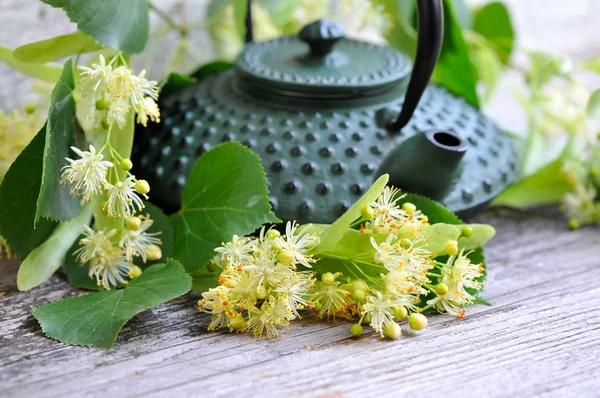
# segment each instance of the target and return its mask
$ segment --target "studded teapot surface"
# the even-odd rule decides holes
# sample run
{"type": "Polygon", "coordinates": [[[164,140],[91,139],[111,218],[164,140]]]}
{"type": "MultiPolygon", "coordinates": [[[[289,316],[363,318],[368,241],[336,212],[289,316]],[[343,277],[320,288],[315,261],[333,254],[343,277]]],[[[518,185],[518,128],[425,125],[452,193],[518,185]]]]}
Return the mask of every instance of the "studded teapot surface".
{"type": "Polygon", "coordinates": [[[411,62],[407,56],[391,48],[344,38],[340,26],[327,22],[319,21],[304,28],[299,37],[286,37],[266,42],[249,44],[238,57],[234,68],[215,74],[163,100],[161,106],[162,122],[139,132],[135,139],[134,156],[139,167],[136,173],[149,181],[153,189],[153,199],[163,206],[175,210],[179,205],[182,191],[196,159],[209,149],[223,142],[237,140],[259,155],[266,172],[274,210],[281,219],[321,223],[332,222],[360,197],[379,175],[388,172],[394,185],[433,197],[463,215],[485,205],[515,179],[516,157],[512,141],[491,121],[463,100],[437,85],[428,84],[407,124],[398,131],[390,128],[390,119],[404,107],[411,62]]]}

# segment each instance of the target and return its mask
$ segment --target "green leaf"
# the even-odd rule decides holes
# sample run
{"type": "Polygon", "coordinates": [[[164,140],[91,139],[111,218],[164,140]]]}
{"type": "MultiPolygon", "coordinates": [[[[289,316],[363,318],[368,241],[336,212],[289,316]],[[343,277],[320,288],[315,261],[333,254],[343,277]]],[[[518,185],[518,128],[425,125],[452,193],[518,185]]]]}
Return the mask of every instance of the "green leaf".
{"type": "Polygon", "coordinates": [[[65,157],[72,157],[70,146],[74,143],[73,122],[75,115],[75,102],[72,95],[75,85],[73,76],[72,61],[68,60],[64,65],[63,72],[51,95],[48,119],[46,126],[46,133],[41,186],[36,208],[36,221],[43,217],[59,221],[69,220],[78,214],[81,210],[80,199],[69,194],[69,190],[60,186],[61,169],[66,163],[65,157]]]}
{"type": "Polygon", "coordinates": [[[404,53],[414,60],[416,54],[417,40],[417,30],[411,25],[410,21],[415,11],[415,3],[411,0],[408,2],[405,0],[401,1],[397,0],[375,0],[374,4],[381,7],[385,10],[385,14],[390,18],[388,31],[384,32],[384,36],[390,45],[404,53]]]}
{"type": "Polygon", "coordinates": [[[33,313],[47,336],[67,344],[86,346],[92,346],[108,350],[112,347],[119,332],[126,322],[141,312],[187,293],[191,287],[191,278],[185,272],[181,264],[173,260],[167,260],[166,264],[156,264],[144,271],[140,277],[133,280],[123,289],[93,293],[78,297],[66,299],[36,308],[33,313]]]}
{"type": "Polygon", "coordinates": [[[466,251],[474,249],[481,247],[495,236],[496,232],[494,228],[490,225],[484,224],[469,224],[465,226],[471,227],[473,231],[472,235],[468,238],[463,236],[458,239],[459,250],[464,248],[466,251]]]}
{"type": "Polygon", "coordinates": [[[167,79],[160,89],[161,98],[174,94],[194,83],[195,83],[195,79],[189,76],[177,73],[170,73],[167,79]]]}
{"type": "Polygon", "coordinates": [[[201,294],[217,286],[221,270],[209,271],[208,269],[204,268],[191,273],[192,279],[192,290],[197,293],[201,294]]]}
{"type": "Polygon", "coordinates": [[[565,179],[561,176],[562,160],[559,158],[539,170],[532,175],[518,182],[510,187],[495,199],[493,204],[497,206],[506,206],[520,208],[527,206],[536,205],[557,203],[565,193],[571,190],[571,188],[565,179]]]}
{"type": "Polygon", "coordinates": [[[17,256],[22,260],[26,258],[31,251],[43,243],[51,235],[58,222],[42,218],[34,225],[37,201],[40,191],[46,126],[45,124],[33,139],[12,164],[5,176],[0,187],[0,233],[6,240],[17,256]]]}
{"type": "Polygon", "coordinates": [[[360,217],[362,208],[376,201],[385,187],[389,179],[389,174],[384,174],[378,178],[364,195],[356,202],[341,216],[325,230],[320,235],[320,243],[313,251],[315,254],[331,250],[342,238],[352,223],[360,217]]]}
{"type": "Polygon", "coordinates": [[[477,10],[474,15],[473,30],[483,36],[494,45],[495,49],[501,60],[504,64],[508,64],[514,45],[515,34],[508,8],[501,2],[491,2],[477,10]]]}
{"type": "Polygon", "coordinates": [[[237,142],[229,142],[218,146],[201,156],[193,168],[182,196],[182,209],[172,217],[175,232],[174,257],[183,263],[187,270],[195,270],[206,265],[214,255],[214,248],[231,239],[234,234],[242,236],[253,232],[264,224],[280,222],[270,209],[265,175],[258,156],[237,142]]]}
{"type": "Polygon", "coordinates": [[[459,24],[456,18],[453,3],[449,0],[444,0],[444,36],[439,59],[432,76],[433,81],[443,86],[456,95],[461,96],[470,104],[479,109],[479,102],[476,90],[476,74],[469,57],[468,50],[459,24]]]}
{"type": "Polygon", "coordinates": [[[68,56],[97,51],[103,48],[96,41],[81,31],[77,31],[73,33],[59,36],[49,39],[27,44],[19,47],[14,51],[13,55],[17,60],[28,63],[45,63],[62,59],[68,56]]]}
{"type": "Polygon", "coordinates": [[[0,62],[3,62],[13,69],[31,77],[53,83],[59,79],[62,69],[58,66],[53,64],[39,65],[34,65],[17,60],[13,55],[13,49],[4,46],[0,46],[0,62]]]}
{"type": "Polygon", "coordinates": [[[67,14],[71,21],[77,24],[79,30],[92,37],[104,46],[114,48],[128,54],[139,53],[143,51],[149,35],[148,0],[107,0],[99,1],[77,0],[41,0],[45,3],[58,8],[62,8],[67,14]]]}
{"type": "Polygon", "coordinates": [[[200,81],[215,73],[227,70],[233,67],[233,63],[229,61],[217,60],[204,65],[199,68],[191,74],[191,77],[195,78],[200,81]]]}
{"type": "Polygon", "coordinates": [[[492,304],[486,300],[478,296],[476,296],[473,302],[473,304],[480,304],[488,306],[491,306],[492,304]]]}
{"type": "Polygon", "coordinates": [[[504,70],[501,60],[499,56],[485,39],[481,39],[470,47],[470,53],[477,75],[478,80],[484,84],[485,88],[484,101],[489,101],[504,70]]]}
{"type": "Polygon", "coordinates": [[[428,238],[427,243],[427,249],[432,253],[434,257],[445,254],[445,246],[449,240],[458,240],[461,233],[461,230],[454,225],[442,223],[438,223],[436,224],[431,224],[424,227],[422,233],[428,238]]]}
{"type": "Polygon", "coordinates": [[[247,0],[233,0],[233,5],[235,24],[238,35],[243,39],[245,38],[246,30],[245,22],[247,10],[247,0]]]}
{"type": "MultiPolygon", "coordinates": [[[[162,252],[162,259],[169,258],[172,256],[173,248],[173,230],[169,218],[164,214],[160,208],[146,201],[145,208],[140,214],[149,214],[154,223],[147,231],[149,233],[161,232],[160,238],[162,242],[161,248],[162,252]]],[[[98,286],[95,279],[89,276],[89,265],[77,262],[73,253],[79,248],[78,239],[69,250],[64,265],[64,271],[70,284],[75,287],[91,290],[105,290],[100,286],[98,286]]],[[[141,258],[135,258],[134,263],[144,269],[153,264],[165,261],[163,260],[151,261],[144,265],[141,258]]]]}
{"type": "Polygon", "coordinates": [[[440,223],[455,224],[463,224],[463,221],[458,218],[455,214],[441,204],[429,198],[416,194],[409,194],[404,197],[397,202],[401,205],[407,202],[414,204],[417,208],[419,210],[428,217],[430,224],[440,223]]]}
{"type": "Polygon", "coordinates": [[[54,231],[46,241],[32,251],[21,264],[17,276],[17,286],[20,291],[26,291],[39,285],[49,279],[60,266],[65,258],[65,256],[84,228],[84,225],[88,225],[91,220],[92,214],[92,209],[90,205],[86,205],[82,210],[79,215],[64,223],[59,224],[54,231]]]}
{"type": "Polygon", "coordinates": [[[600,89],[596,89],[591,95],[588,102],[587,109],[587,116],[588,118],[600,121],[600,89]]]}

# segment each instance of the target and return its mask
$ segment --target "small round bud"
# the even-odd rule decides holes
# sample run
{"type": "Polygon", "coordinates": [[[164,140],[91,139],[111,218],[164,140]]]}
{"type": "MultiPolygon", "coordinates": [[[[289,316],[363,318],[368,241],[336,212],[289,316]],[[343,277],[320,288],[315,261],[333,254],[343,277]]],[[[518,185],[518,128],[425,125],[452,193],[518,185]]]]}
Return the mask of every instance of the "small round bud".
{"type": "Polygon", "coordinates": [[[396,306],[398,307],[393,307],[393,309],[394,317],[399,320],[402,320],[406,318],[408,314],[408,313],[407,309],[403,306],[396,306]]]}
{"type": "Polygon", "coordinates": [[[128,275],[130,279],[134,279],[138,277],[142,274],[142,270],[139,266],[135,265],[132,265],[128,272],[128,275]]]}
{"type": "Polygon", "coordinates": [[[435,290],[438,295],[442,296],[447,294],[449,290],[448,286],[447,285],[443,283],[440,283],[435,286],[435,290]]]}
{"type": "Polygon", "coordinates": [[[416,223],[411,221],[408,221],[401,226],[399,230],[399,235],[401,238],[405,238],[412,239],[416,237],[418,231],[418,227],[416,223]]]}
{"type": "Polygon", "coordinates": [[[444,250],[448,255],[454,255],[458,253],[458,242],[454,240],[449,240],[446,244],[444,250]]]}
{"type": "Polygon", "coordinates": [[[412,243],[409,239],[405,238],[402,238],[400,241],[400,246],[404,249],[409,249],[411,247],[412,243]]]}
{"type": "Polygon", "coordinates": [[[136,231],[141,227],[142,223],[141,219],[138,217],[130,217],[130,218],[126,220],[126,228],[127,230],[136,231]]]}
{"type": "Polygon", "coordinates": [[[592,168],[590,171],[590,176],[592,177],[596,177],[600,175],[600,169],[598,168],[592,168]]]}
{"type": "Polygon", "coordinates": [[[361,210],[361,217],[364,219],[371,219],[374,215],[374,209],[369,206],[364,206],[361,210]]]}
{"type": "Polygon", "coordinates": [[[152,261],[160,260],[162,257],[162,251],[160,247],[156,245],[149,245],[145,248],[145,252],[147,260],[152,261]]]}
{"type": "Polygon", "coordinates": [[[354,337],[360,337],[363,333],[363,327],[359,324],[353,324],[350,330],[351,335],[354,337]]]}
{"type": "Polygon", "coordinates": [[[466,237],[467,238],[471,237],[473,233],[473,228],[469,226],[466,226],[462,228],[462,236],[466,237]]]}
{"type": "Polygon", "coordinates": [[[397,339],[401,334],[401,329],[399,325],[395,322],[391,322],[383,327],[383,331],[386,335],[389,338],[393,340],[397,339]]]}
{"type": "Polygon", "coordinates": [[[352,284],[353,290],[361,290],[366,293],[369,289],[368,285],[365,282],[365,281],[358,279],[359,280],[355,280],[352,284]]]}
{"type": "Polygon", "coordinates": [[[257,294],[260,299],[265,299],[267,296],[267,291],[265,287],[261,285],[262,286],[259,286],[257,290],[257,294]]]}
{"type": "Polygon", "coordinates": [[[231,328],[238,329],[242,328],[245,322],[245,320],[242,314],[238,313],[229,319],[229,325],[231,328]]]}
{"type": "Polygon", "coordinates": [[[330,272],[326,272],[328,273],[323,274],[321,278],[324,285],[330,285],[334,284],[336,277],[337,276],[330,272]]]}
{"type": "Polygon", "coordinates": [[[107,118],[102,118],[100,122],[102,128],[106,130],[109,129],[110,125],[110,123],[107,118]]]}
{"type": "Polygon", "coordinates": [[[295,259],[295,257],[292,252],[286,249],[280,251],[277,257],[277,259],[280,263],[285,264],[291,264],[295,259]]]}
{"type": "Polygon", "coordinates": [[[214,261],[210,261],[207,265],[207,270],[210,272],[215,272],[218,268],[218,267],[214,261]]]}
{"type": "Polygon", "coordinates": [[[575,218],[570,218],[568,221],[568,225],[571,230],[575,230],[579,228],[580,226],[580,222],[575,218]]]}
{"type": "Polygon", "coordinates": [[[361,303],[365,301],[366,295],[364,291],[359,289],[355,289],[353,293],[353,297],[356,301],[361,303]]]}
{"type": "Polygon", "coordinates": [[[95,102],[95,106],[97,110],[103,111],[108,109],[109,108],[109,104],[108,103],[105,99],[100,99],[95,102]]]}
{"type": "Polygon", "coordinates": [[[272,240],[276,239],[277,238],[281,235],[279,231],[275,229],[270,229],[267,233],[266,235],[267,239],[272,240]]]}
{"type": "Polygon", "coordinates": [[[279,242],[275,241],[271,244],[271,249],[275,252],[276,252],[282,249],[282,245],[279,242]]]}
{"type": "Polygon", "coordinates": [[[36,110],[36,106],[33,104],[29,103],[25,105],[24,110],[26,114],[33,114],[36,110]]]}
{"type": "Polygon", "coordinates": [[[411,329],[417,331],[425,329],[427,326],[427,319],[423,314],[417,313],[412,313],[408,318],[408,323],[411,329]]]}
{"type": "Polygon", "coordinates": [[[320,312],[323,308],[322,304],[320,302],[316,302],[313,307],[315,311],[320,312]]]}
{"type": "Polygon", "coordinates": [[[135,189],[137,193],[144,195],[150,192],[150,187],[149,183],[145,180],[138,180],[135,185],[135,189]]]}
{"type": "Polygon", "coordinates": [[[124,170],[125,171],[129,171],[133,168],[133,164],[131,160],[129,159],[122,159],[119,164],[120,169],[124,170]]]}
{"type": "Polygon", "coordinates": [[[402,209],[409,215],[413,215],[416,210],[416,206],[413,204],[409,202],[405,202],[402,206],[402,209]]]}
{"type": "Polygon", "coordinates": [[[429,219],[428,218],[426,215],[423,215],[422,218],[422,222],[423,224],[427,224],[429,219]]]}

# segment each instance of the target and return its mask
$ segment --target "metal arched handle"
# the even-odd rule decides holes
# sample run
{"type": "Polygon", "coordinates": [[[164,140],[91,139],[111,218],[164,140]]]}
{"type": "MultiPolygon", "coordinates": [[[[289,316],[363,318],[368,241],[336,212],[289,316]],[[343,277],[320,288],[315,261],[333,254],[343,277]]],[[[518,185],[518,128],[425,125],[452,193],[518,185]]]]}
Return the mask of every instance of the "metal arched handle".
{"type": "Polygon", "coordinates": [[[247,0],[247,6],[245,20],[245,26],[246,30],[245,35],[245,43],[249,43],[253,42],[254,37],[253,32],[252,9],[252,2],[251,0],[247,0]]]}
{"type": "Polygon", "coordinates": [[[410,120],[430,79],[439,55],[443,38],[444,26],[442,0],[417,0],[418,22],[418,32],[417,51],[411,77],[408,86],[402,109],[398,118],[389,120],[386,127],[389,131],[396,132],[400,131],[410,120]]]}

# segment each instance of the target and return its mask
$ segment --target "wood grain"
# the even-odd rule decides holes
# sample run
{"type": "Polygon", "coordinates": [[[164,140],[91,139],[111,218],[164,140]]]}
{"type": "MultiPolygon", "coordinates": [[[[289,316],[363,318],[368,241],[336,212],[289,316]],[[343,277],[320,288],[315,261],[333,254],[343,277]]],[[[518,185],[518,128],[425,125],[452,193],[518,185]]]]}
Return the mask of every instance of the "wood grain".
{"type": "Polygon", "coordinates": [[[111,351],[68,346],[44,337],[31,314],[31,307],[82,293],[69,287],[60,275],[29,293],[16,293],[14,261],[0,264],[0,286],[8,293],[0,299],[0,397],[108,396],[255,396],[261,394],[272,396],[447,396],[597,396],[600,370],[600,290],[599,229],[592,227],[570,232],[552,209],[525,213],[497,209],[481,215],[475,221],[492,223],[499,233],[486,249],[490,273],[484,295],[494,306],[475,306],[460,320],[441,315],[430,317],[430,328],[416,334],[403,325],[404,336],[396,341],[381,340],[371,332],[359,339],[349,338],[349,322],[325,323],[307,319],[297,322],[278,339],[258,341],[246,334],[206,333],[208,317],[195,311],[196,296],[189,295],[141,314],[128,323],[111,351]]]}

